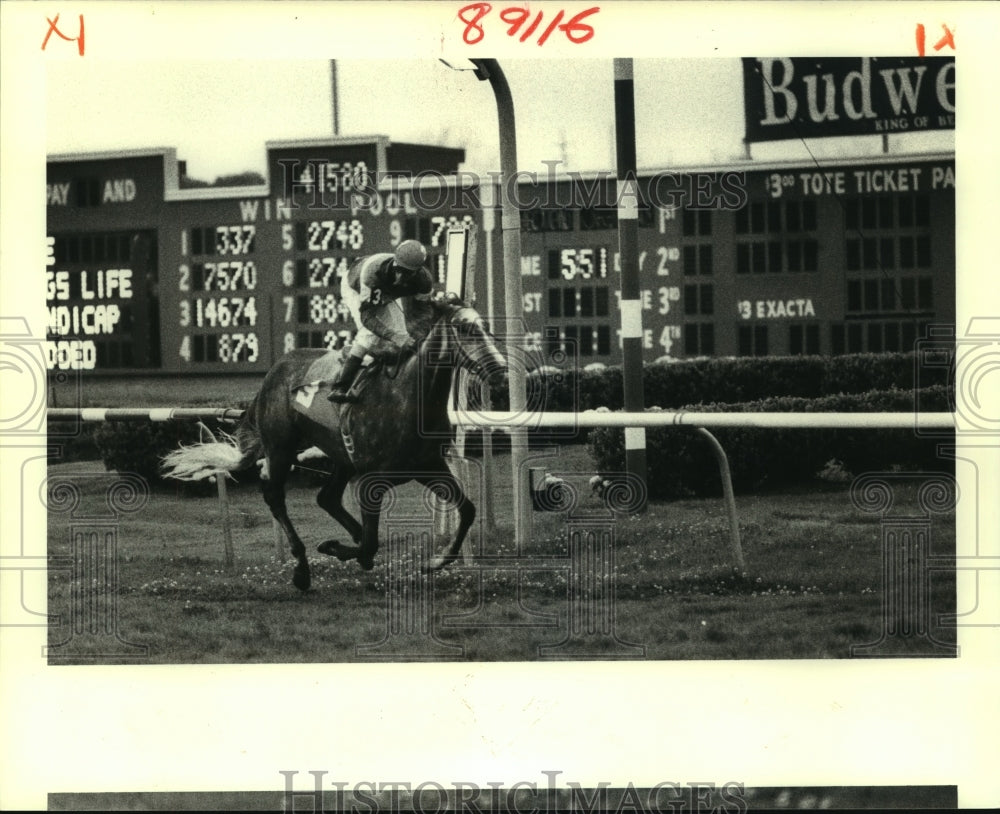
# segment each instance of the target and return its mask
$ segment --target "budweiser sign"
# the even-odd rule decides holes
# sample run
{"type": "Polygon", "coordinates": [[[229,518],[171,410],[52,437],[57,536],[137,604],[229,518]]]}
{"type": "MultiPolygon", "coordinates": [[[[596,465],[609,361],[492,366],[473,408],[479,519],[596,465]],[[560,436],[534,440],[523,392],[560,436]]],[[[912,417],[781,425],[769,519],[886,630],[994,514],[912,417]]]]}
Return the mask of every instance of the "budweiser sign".
{"type": "Polygon", "coordinates": [[[955,118],[955,59],[943,57],[786,58],[743,58],[743,75],[747,142],[944,129],[953,129],[955,118]]]}

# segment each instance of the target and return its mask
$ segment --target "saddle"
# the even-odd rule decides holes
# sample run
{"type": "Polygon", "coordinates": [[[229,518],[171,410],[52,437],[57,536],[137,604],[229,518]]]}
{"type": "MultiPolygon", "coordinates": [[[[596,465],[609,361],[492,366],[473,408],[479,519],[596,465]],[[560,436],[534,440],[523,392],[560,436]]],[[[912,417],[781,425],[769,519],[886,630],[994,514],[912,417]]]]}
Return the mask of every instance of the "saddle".
{"type": "MultiPolygon", "coordinates": [[[[295,409],[322,423],[329,420],[329,411],[321,408],[317,411],[316,404],[320,401],[331,404],[327,398],[342,367],[350,346],[346,346],[340,354],[328,353],[314,361],[296,383],[291,385],[292,403],[295,409]]],[[[360,401],[369,384],[384,370],[390,378],[396,374],[394,372],[406,357],[392,352],[387,352],[366,357],[349,391],[353,395],[360,401]]]]}
{"type": "MultiPolygon", "coordinates": [[[[322,405],[337,406],[328,403],[327,397],[343,364],[334,354],[327,354],[312,363],[302,376],[300,381],[290,387],[293,398],[292,403],[296,410],[316,419],[320,416],[329,416],[329,410],[322,405]],[[318,405],[320,410],[313,413],[318,405]]],[[[384,359],[375,358],[363,364],[352,385],[350,392],[360,398],[369,383],[385,365],[384,359]]]]}
{"type": "MultiPolygon", "coordinates": [[[[301,383],[290,386],[293,408],[316,423],[333,429],[339,427],[345,450],[353,463],[355,453],[352,433],[353,409],[360,404],[349,403],[337,404],[329,402],[327,397],[343,363],[333,354],[326,354],[311,364],[302,378],[301,383]]],[[[366,362],[358,373],[350,390],[360,401],[366,388],[386,365],[386,360],[379,356],[366,362]]]]}

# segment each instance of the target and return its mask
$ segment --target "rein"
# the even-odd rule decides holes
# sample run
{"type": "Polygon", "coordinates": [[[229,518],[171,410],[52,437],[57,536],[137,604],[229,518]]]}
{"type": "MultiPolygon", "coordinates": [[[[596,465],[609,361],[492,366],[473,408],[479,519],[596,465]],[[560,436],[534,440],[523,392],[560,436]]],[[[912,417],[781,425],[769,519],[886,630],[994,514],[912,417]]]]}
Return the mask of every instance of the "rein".
{"type": "MultiPolygon", "coordinates": [[[[441,314],[431,326],[427,333],[419,343],[412,355],[418,358],[425,349],[428,342],[436,340],[437,344],[432,355],[428,350],[427,358],[440,364],[444,362],[452,350],[452,345],[458,341],[451,333],[457,329],[451,322],[457,311],[449,315],[441,314]]],[[[410,356],[395,354],[395,361],[391,363],[387,360],[391,357],[387,354],[381,358],[382,374],[385,378],[391,381],[396,379],[410,356]]],[[[457,361],[456,368],[461,366],[461,362],[457,361]]],[[[457,352],[461,353],[460,342],[457,352]]]]}

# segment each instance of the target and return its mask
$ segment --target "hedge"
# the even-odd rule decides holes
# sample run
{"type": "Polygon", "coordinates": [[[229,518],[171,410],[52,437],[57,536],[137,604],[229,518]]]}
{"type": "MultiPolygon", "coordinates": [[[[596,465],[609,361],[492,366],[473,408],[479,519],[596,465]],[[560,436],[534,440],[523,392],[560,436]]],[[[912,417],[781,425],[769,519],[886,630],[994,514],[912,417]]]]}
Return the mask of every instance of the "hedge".
{"type": "MultiPolygon", "coordinates": [[[[938,454],[938,445],[948,441],[948,437],[917,437],[912,429],[887,430],[855,429],[770,429],[725,427],[710,430],[727,452],[734,488],[738,493],[810,481],[831,461],[840,461],[840,468],[854,474],[891,468],[940,469],[945,465],[938,454]]],[[[647,484],[650,497],[669,498],[722,494],[717,462],[706,439],[689,427],[671,427],[646,430],[647,484]]],[[[908,412],[914,410],[914,391],[894,389],[811,399],[779,397],[738,404],[691,404],[680,408],[702,412],[908,412]]],[[[621,429],[599,428],[590,431],[587,444],[599,472],[607,477],[625,470],[624,434],[621,429]]],[[[919,390],[917,401],[921,411],[944,412],[951,411],[948,389],[940,385],[919,390]]]]}
{"type": "MultiPolygon", "coordinates": [[[[645,405],[671,409],[714,402],[734,404],[781,396],[813,399],[842,393],[857,394],[873,391],[908,390],[949,385],[949,370],[941,367],[917,367],[919,357],[913,352],[830,356],[746,357],[702,359],[665,364],[647,364],[643,370],[645,405]]],[[[622,370],[620,365],[592,371],[553,371],[529,374],[527,385],[528,404],[542,406],[545,411],[569,411],[600,408],[621,409],[623,396],[622,370]]],[[[492,393],[496,410],[506,407],[506,390],[499,386],[492,393]]]]}
{"type": "Polygon", "coordinates": [[[86,461],[99,460],[101,456],[95,442],[95,426],[81,422],[71,421],[53,421],[48,423],[47,430],[47,438],[53,463],[65,463],[77,461],[86,461]]]}
{"type": "MultiPolygon", "coordinates": [[[[904,411],[912,409],[912,389],[920,385],[921,409],[951,410],[947,368],[917,369],[914,352],[834,356],[758,357],[705,359],[644,366],[645,404],[666,409],[728,410],[755,409],[765,410],[904,411]],[[926,398],[934,399],[934,408],[924,404],[926,398]]],[[[93,440],[108,470],[136,472],[158,483],[159,458],[180,444],[198,440],[198,428],[192,423],[107,422],[93,432],[93,440]]],[[[622,407],[622,368],[610,367],[595,371],[534,373],[527,377],[528,407],[554,411],[622,407]]],[[[678,450],[691,450],[683,460],[685,467],[706,468],[705,483],[718,484],[712,457],[695,432],[669,429],[670,443],[661,449],[653,444],[649,457],[674,461],[653,485],[659,495],[680,494],[692,486],[686,476],[683,485],[672,486],[678,450]]],[[[816,468],[835,458],[866,468],[864,453],[874,458],[871,432],[862,431],[855,451],[841,452],[849,431],[838,431],[842,435],[825,438],[819,449],[832,451],[816,468]]],[[[766,431],[766,445],[754,439],[751,447],[767,461],[785,449],[787,437],[800,439],[792,445],[806,443],[800,433],[817,431],[766,431]]],[[[621,471],[623,458],[612,439],[590,433],[591,444],[596,442],[600,469],[621,471]]],[[[586,431],[575,434],[534,431],[529,434],[532,443],[572,443],[587,440],[586,431]]],[[[727,437],[727,451],[751,443],[736,430],[719,431],[719,438],[727,437]]],[[[763,468],[769,482],[777,482],[778,470],[791,471],[796,467],[786,462],[763,468]]],[[[499,385],[493,394],[493,409],[507,409],[507,389],[499,385]]],[[[811,457],[792,455],[803,470],[811,468],[822,451],[811,457]]],[[[752,469],[740,470],[740,483],[757,482],[752,469]]],[[[469,454],[477,454],[478,433],[469,433],[469,454]]],[[[494,433],[494,444],[503,449],[509,440],[504,433],[494,433]]],[[[85,454],[89,438],[79,438],[76,452],[85,454]]],[[[892,434],[879,434],[880,442],[892,434]]]]}
{"type": "MultiPolygon", "coordinates": [[[[190,444],[201,440],[201,432],[196,422],[182,421],[154,422],[147,421],[108,421],[100,424],[93,435],[94,440],[106,469],[112,471],[137,473],[151,484],[164,484],[159,471],[162,457],[182,444],[190,444]]],[[[184,484],[185,489],[200,493],[207,490],[196,484],[192,485],[184,484]]],[[[170,485],[179,488],[176,481],[169,481],[170,485]]],[[[218,428],[213,424],[209,426],[214,431],[218,428]]]]}

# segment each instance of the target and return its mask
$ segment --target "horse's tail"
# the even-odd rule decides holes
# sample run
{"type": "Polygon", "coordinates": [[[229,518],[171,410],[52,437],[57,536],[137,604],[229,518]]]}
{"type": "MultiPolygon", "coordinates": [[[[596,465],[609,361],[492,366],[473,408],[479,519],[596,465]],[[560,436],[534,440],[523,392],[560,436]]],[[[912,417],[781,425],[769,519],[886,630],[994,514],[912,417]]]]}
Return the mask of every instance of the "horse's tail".
{"type": "Polygon", "coordinates": [[[246,470],[255,464],[262,455],[262,443],[256,424],[256,398],[250,405],[233,435],[220,431],[217,437],[207,429],[202,430],[212,439],[181,447],[167,454],[161,461],[161,474],[165,477],[180,480],[192,481],[213,478],[218,475],[231,476],[231,473],[246,470]]]}

